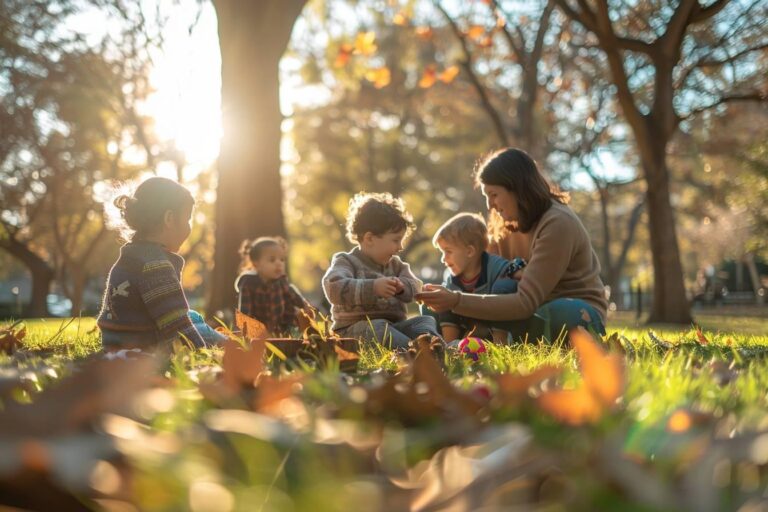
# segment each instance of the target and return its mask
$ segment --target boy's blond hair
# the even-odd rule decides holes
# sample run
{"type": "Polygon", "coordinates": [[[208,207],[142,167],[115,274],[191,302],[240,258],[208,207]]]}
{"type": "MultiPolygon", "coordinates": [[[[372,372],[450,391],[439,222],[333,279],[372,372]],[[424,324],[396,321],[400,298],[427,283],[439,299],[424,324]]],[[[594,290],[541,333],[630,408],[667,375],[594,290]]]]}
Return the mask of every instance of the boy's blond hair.
{"type": "Polygon", "coordinates": [[[480,252],[485,251],[489,244],[487,224],[481,215],[473,213],[459,213],[448,220],[438,229],[433,238],[432,242],[435,247],[438,247],[438,241],[442,240],[451,243],[474,247],[480,252]]]}

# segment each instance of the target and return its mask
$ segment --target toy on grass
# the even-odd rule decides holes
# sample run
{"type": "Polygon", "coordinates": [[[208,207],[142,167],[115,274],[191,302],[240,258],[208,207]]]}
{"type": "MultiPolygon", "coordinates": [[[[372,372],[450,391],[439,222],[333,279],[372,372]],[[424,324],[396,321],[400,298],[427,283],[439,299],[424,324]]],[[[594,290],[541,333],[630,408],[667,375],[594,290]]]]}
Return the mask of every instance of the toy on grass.
{"type": "Polygon", "coordinates": [[[460,353],[464,354],[476,362],[479,358],[479,354],[487,352],[484,342],[480,338],[474,337],[465,337],[460,343],[458,347],[460,353]]]}

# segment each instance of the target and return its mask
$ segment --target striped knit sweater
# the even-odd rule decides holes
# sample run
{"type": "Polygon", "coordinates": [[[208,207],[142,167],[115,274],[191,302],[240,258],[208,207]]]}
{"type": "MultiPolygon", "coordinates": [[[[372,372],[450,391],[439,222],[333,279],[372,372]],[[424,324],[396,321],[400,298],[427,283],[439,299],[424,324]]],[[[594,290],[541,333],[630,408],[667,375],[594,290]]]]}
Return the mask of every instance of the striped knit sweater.
{"type": "Polygon", "coordinates": [[[370,319],[384,319],[395,323],[406,319],[406,303],[411,302],[414,294],[421,288],[421,281],[414,276],[409,265],[394,255],[387,265],[380,265],[364,254],[358,247],[347,253],[338,253],[334,255],[330,266],[322,280],[322,286],[326,297],[331,304],[331,313],[333,321],[332,330],[343,329],[359,321],[370,319]],[[373,282],[380,277],[398,277],[404,284],[404,291],[393,297],[386,299],[378,297],[373,293],[373,282]]]}
{"type": "Polygon", "coordinates": [[[135,241],[122,246],[118,259],[111,269],[108,278],[102,306],[97,322],[105,340],[117,337],[137,345],[150,345],[173,340],[180,334],[187,338],[196,346],[205,346],[204,341],[188,316],[189,308],[181,283],[181,272],[185,261],[180,255],[166,251],[160,244],[144,241],[135,241]]]}

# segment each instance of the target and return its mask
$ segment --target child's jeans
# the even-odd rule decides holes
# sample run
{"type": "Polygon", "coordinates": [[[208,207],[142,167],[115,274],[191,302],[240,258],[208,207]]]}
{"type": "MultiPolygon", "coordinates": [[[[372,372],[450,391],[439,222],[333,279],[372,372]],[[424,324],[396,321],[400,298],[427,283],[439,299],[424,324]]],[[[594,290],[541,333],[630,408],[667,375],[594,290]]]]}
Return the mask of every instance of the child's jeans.
{"type": "MultiPolygon", "coordinates": [[[[158,331],[134,332],[121,332],[108,330],[102,332],[102,343],[105,348],[114,349],[130,347],[150,350],[157,347],[159,343],[158,331]]],[[[228,338],[217,332],[212,328],[206,324],[202,316],[194,310],[190,310],[188,314],[195,327],[201,335],[206,344],[211,345],[222,343],[228,338]]]]}
{"type": "Polygon", "coordinates": [[[188,315],[192,321],[193,324],[198,331],[205,342],[209,345],[214,345],[223,343],[228,337],[216,331],[206,323],[201,314],[194,310],[189,310],[188,315]]]}
{"type": "Polygon", "coordinates": [[[336,330],[337,334],[345,337],[360,338],[366,341],[374,341],[390,348],[408,348],[409,342],[422,334],[427,334],[439,337],[434,317],[421,315],[395,323],[382,319],[373,319],[360,321],[345,328],[336,330]]]}

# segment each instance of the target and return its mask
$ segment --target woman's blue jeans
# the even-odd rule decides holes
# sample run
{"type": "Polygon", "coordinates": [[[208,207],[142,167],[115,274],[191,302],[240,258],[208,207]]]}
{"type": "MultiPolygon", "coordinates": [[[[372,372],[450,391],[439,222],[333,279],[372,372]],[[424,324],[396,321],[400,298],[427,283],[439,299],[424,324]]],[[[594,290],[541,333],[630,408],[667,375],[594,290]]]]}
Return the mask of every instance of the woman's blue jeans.
{"type": "Polygon", "coordinates": [[[584,300],[572,298],[559,298],[544,304],[537,309],[533,316],[527,319],[511,321],[485,321],[484,324],[492,328],[509,331],[512,342],[523,341],[536,341],[543,338],[545,341],[552,342],[572,328],[580,326],[596,334],[605,335],[605,328],[602,318],[596,309],[584,300]]]}

